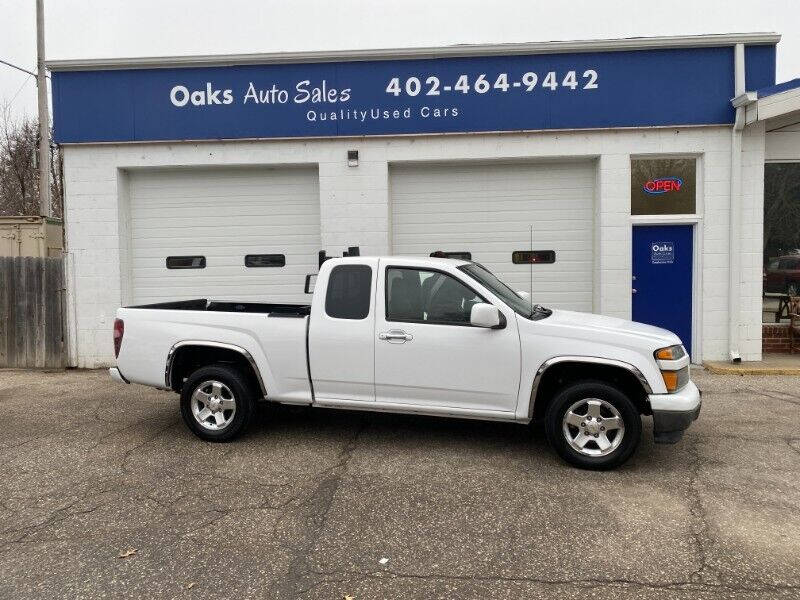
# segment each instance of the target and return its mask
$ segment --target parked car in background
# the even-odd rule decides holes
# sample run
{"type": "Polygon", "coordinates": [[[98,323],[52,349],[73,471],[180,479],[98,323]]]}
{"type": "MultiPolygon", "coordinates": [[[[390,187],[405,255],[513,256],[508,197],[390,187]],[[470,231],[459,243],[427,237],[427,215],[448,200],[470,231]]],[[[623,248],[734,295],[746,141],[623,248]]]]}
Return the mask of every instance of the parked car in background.
{"type": "Polygon", "coordinates": [[[764,291],[771,293],[785,293],[791,296],[797,296],[800,292],[800,255],[786,255],[771,259],[764,273],[764,291]]]}
{"type": "Polygon", "coordinates": [[[117,382],[132,382],[173,390],[181,395],[181,411],[188,428],[207,441],[231,440],[250,422],[256,400],[334,408],[432,415],[524,423],[543,420],[549,441],[562,458],[583,468],[608,469],[627,461],[639,443],[642,430],[641,415],[652,416],[655,442],[675,443],[700,412],[700,392],[689,376],[689,357],[676,334],[653,326],[610,317],[545,308],[531,303],[478,263],[458,259],[395,257],[353,257],[328,260],[321,265],[311,305],[299,305],[193,300],[119,309],[113,333],[118,364],[110,373],[117,382]]]}

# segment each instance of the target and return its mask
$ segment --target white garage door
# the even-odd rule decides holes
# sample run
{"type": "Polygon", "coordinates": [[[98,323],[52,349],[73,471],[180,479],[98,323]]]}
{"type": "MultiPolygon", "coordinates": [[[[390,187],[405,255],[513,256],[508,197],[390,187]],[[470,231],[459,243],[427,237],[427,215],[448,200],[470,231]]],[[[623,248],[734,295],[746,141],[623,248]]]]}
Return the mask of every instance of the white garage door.
{"type": "MultiPolygon", "coordinates": [[[[289,302],[309,302],[303,291],[304,275],[317,271],[317,253],[320,248],[320,231],[318,177],[316,168],[212,168],[206,169],[155,170],[131,173],[130,185],[131,283],[133,302],[138,304],[180,299],[203,298],[289,302]],[[174,257],[205,257],[205,268],[167,269],[167,257],[172,257],[173,264],[192,264],[191,259],[174,257]],[[255,263],[280,264],[280,255],[285,256],[285,266],[245,267],[246,255],[256,255],[255,263]]],[[[199,259],[194,259],[195,266],[203,262],[199,259]]]]}
{"type": "Polygon", "coordinates": [[[490,164],[462,163],[393,166],[391,170],[391,188],[393,223],[393,252],[398,255],[427,255],[434,250],[471,252],[473,261],[482,263],[515,289],[529,291],[531,286],[531,265],[512,264],[512,252],[523,250],[556,250],[556,263],[533,265],[533,300],[542,304],[566,309],[590,311],[592,307],[593,209],[595,166],[594,162],[544,162],[490,164]]]}

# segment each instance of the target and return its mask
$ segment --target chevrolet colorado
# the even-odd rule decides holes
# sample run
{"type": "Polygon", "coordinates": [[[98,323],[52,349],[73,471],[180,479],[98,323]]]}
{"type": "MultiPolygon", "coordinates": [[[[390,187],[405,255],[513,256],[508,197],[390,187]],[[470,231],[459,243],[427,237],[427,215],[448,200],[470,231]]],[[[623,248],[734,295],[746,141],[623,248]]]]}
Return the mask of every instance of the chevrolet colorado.
{"type": "Polygon", "coordinates": [[[655,442],[675,443],[700,412],[701,394],[689,376],[689,358],[678,337],[670,331],[617,318],[551,309],[532,304],[478,263],[450,258],[349,257],[322,262],[310,305],[194,300],[120,308],[113,328],[117,366],[109,370],[116,382],[143,384],[179,392],[182,417],[195,434],[208,441],[228,441],[247,427],[257,400],[331,408],[382,411],[526,423],[541,419],[549,442],[563,459],[582,468],[607,469],[623,464],[641,441],[642,415],[652,416],[655,442]]]}

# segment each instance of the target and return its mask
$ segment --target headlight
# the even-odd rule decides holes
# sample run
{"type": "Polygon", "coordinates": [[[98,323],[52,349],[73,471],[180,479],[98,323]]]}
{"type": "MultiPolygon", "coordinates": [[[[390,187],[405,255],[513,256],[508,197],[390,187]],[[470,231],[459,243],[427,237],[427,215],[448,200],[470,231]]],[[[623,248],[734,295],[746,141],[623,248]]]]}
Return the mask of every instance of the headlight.
{"type": "Polygon", "coordinates": [[[655,351],[655,358],[658,360],[677,360],[686,356],[686,351],[682,345],[676,345],[660,349],[655,351]]]}
{"type": "Polygon", "coordinates": [[[688,383],[690,378],[690,369],[688,356],[683,345],[675,345],[668,347],[659,349],[654,352],[654,356],[659,366],[666,389],[670,393],[678,391],[688,383]]]}

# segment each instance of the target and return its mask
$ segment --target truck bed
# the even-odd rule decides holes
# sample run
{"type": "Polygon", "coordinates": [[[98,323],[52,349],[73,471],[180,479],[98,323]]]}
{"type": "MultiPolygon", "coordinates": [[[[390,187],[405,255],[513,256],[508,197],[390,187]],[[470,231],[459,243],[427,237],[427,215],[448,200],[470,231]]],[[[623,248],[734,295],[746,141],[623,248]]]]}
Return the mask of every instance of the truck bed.
{"type": "Polygon", "coordinates": [[[227,301],[218,301],[206,299],[192,299],[194,300],[174,301],[126,307],[132,309],[151,309],[219,312],[252,313],[268,313],[272,316],[279,317],[304,317],[310,315],[310,304],[288,304],[227,301]]]}

